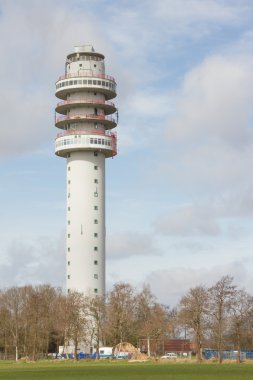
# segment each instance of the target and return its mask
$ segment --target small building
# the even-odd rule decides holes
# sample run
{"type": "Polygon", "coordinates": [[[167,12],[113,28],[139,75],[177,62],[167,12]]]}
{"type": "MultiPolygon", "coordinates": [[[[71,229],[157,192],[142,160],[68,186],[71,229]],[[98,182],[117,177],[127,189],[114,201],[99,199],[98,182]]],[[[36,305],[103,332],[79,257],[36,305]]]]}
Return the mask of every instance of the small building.
{"type": "MultiPolygon", "coordinates": [[[[156,355],[160,356],[163,355],[168,352],[173,352],[178,354],[178,356],[187,356],[189,355],[184,355],[192,351],[191,348],[191,343],[189,339],[150,339],[149,343],[150,345],[150,351],[151,355],[156,355]]],[[[148,352],[148,340],[146,339],[140,339],[139,342],[139,347],[141,352],[146,353],[148,352]]]]}

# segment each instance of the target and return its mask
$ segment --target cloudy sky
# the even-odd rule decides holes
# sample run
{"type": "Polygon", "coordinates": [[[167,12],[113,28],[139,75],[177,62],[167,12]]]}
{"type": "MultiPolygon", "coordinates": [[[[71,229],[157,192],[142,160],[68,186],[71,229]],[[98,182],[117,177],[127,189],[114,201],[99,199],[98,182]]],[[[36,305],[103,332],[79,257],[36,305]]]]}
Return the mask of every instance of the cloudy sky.
{"type": "Polygon", "coordinates": [[[107,160],[107,290],[116,282],[125,281],[138,288],[147,282],[160,301],[172,306],[176,304],[182,294],[191,287],[202,284],[211,285],[223,275],[233,275],[237,284],[251,291],[253,284],[253,175],[253,2],[249,0],[94,0],[0,0],[0,16],[1,54],[0,67],[2,99],[0,103],[1,113],[0,143],[1,187],[0,287],[28,284],[50,283],[55,286],[65,286],[65,160],[54,156],[54,141],[57,131],[54,126],[55,82],[64,71],[65,58],[75,45],[89,43],[106,56],[106,73],[115,77],[118,85],[117,105],[119,109],[118,143],[119,151],[117,158],[107,160]]]}

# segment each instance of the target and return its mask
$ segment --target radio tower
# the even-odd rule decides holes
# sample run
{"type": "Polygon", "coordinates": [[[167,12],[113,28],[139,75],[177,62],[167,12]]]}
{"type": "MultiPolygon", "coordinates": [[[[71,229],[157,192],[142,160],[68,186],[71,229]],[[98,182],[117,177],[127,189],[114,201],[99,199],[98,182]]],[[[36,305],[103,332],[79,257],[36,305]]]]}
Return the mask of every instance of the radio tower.
{"type": "Polygon", "coordinates": [[[77,291],[90,296],[105,294],[105,158],[112,157],[117,154],[116,139],[116,134],[110,131],[117,126],[117,120],[112,116],[117,110],[114,104],[110,100],[116,97],[116,84],[114,78],[105,74],[104,55],[96,52],[91,45],[74,47],[74,52],[68,55],[66,60],[65,73],[56,83],[56,97],[61,100],[56,107],[56,111],[55,126],[61,130],[55,140],[55,154],[67,159],[67,252],[66,256],[67,276],[67,291],[77,291]]]}

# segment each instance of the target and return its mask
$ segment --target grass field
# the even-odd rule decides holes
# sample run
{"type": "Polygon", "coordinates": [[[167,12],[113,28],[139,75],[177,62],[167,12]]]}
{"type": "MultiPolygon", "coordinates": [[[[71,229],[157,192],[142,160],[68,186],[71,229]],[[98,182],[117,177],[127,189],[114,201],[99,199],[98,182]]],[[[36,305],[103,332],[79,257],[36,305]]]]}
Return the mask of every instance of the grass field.
{"type": "Polygon", "coordinates": [[[49,361],[33,363],[19,363],[0,361],[0,379],[3,380],[63,380],[101,380],[159,380],[163,379],[174,380],[253,380],[253,364],[224,364],[220,365],[216,364],[175,363],[136,363],[114,362],[61,362],[49,361]]]}

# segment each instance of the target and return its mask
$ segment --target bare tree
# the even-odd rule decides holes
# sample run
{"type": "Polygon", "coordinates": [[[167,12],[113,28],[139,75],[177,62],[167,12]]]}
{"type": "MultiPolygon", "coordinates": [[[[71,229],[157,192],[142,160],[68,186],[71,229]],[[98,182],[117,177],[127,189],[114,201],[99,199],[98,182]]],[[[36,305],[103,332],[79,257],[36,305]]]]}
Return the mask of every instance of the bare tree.
{"type": "Polygon", "coordinates": [[[150,350],[150,339],[157,339],[164,335],[167,325],[167,316],[166,309],[161,305],[157,303],[155,297],[151,292],[149,286],[144,286],[142,291],[137,295],[136,300],[136,313],[137,333],[139,337],[145,337],[147,341],[147,353],[149,357],[151,353],[150,350]]]}
{"type": "Polygon", "coordinates": [[[241,358],[241,347],[243,336],[245,333],[247,327],[247,323],[251,315],[253,310],[253,306],[252,297],[247,293],[243,290],[236,290],[233,295],[231,306],[230,329],[233,331],[232,336],[234,340],[237,352],[237,362],[240,362],[241,358]]]}
{"type": "Polygon", "coordinates": [[[204,333],[204,329],[206,324],[206,319],[208,308],[208,296],[207,289],[203,286],[199,286],[191,289],[189,291],[181,300],[179,304],[179,319],[182,324],[193,330],[195,338],[196,344],[197,359],[200,363],[202,360],[202,342],[204,333]]]}
{"type": "Polygon", "coordinates": [[[227,331],[227,326],[228,316],[231,309],[233,299],[234,299],[236,288],[236,286],[232,284],[233,280],[233,277],[227,275],[222,277],[216,284],[209,289],[209,304],[210,322],[211,332],[216,346],[218,351],[218,359],[219,363],[222,363],[222,351],[224,347],[225,336],[227,331]]]}
{"type": "Polygon", "coordinates": [[[105,318],[105,298],[101,296],[96,296],[94,297],[85,297],[85,309],[87,328],[87,335],[90,339],[90,346],[94,346],[93,345],[95,341],[96,353],[96,357],[99,358],[99,347],[103,339],[103,330],[105,318]]]}
{"type": "Polygon", "coordinates": [[[82,343],[86,341],[86,320],[84,298],[83,294],[74,291],[67,294],[66,298],[66,302],[64,306],[64,310],[65,316],[64,315],[65,323],[65,345],[67,344],[66,341],[74,343],[74,353],[76,360],[78,357],[78,347],[79,343],[82,343]]]}
{"type": "Polygon", "coordinates": [[[27,304],[25,316],[26,316],[26,320],[25,327],[26,325],[29,332],[29,354],[33,360],[38,360],[38,353],[48,353],[49,339],[53,327],[55,316],[56,308],[55,310],[57,294],[57,290],[49,285],[39,285],[31,289],[26,304],[27,304]]]}
{"type": "Polygon", "coordinates": [[[185,336],[185,340],[186,338],[186,327],[184,326],[182,326],[181,322],[178,317],[179,312],[178,311],[177,307],[173,307],[172,310],[169,306],[165,306],[167,317],[167,325],[165,335],[169,338],[175,339],[181,336],[182,331],[183,329],[185,336]]]}
{"type": "Polygon", "coordinates": [[[3,291],[1,291],[0,296],[0,329],[1,345],[4,349],[4,359],[8,359],[8,348],[11,344],[12,342],[12,338],[10,334],[10,322],[9,324],[10,313],[7,307],[7,305],[5,305],[5,300],[6,298],[3,291]]]}
{"type": "Polygon", "coordinates": [[[134,323],[135,307],[136,299],[133,288],[129,284],[123,283],[116,283],[111,291],[108,296],[107,313],[107,321],[106,336],[109,343],[114,346],[120,342],[126,341],[133,341],[134,333],[134,323]]]}
{"type": "Polygon", "coordinates": [[[15,348],[15,357],[17,362],[19,356],[19,352],[21,345],[21,340],[23,336],[24,328],[23,329],[24,314],[26,307],[25,297],[26,293],[30,291],[30,287],[23,287],[19,288],[14,286],[13,288],[7,289],[2,295],[2,300],[7,318],[6,319],[7,326],[6,327],[9,331],[12,338],[12,344],[15,348]]]}

